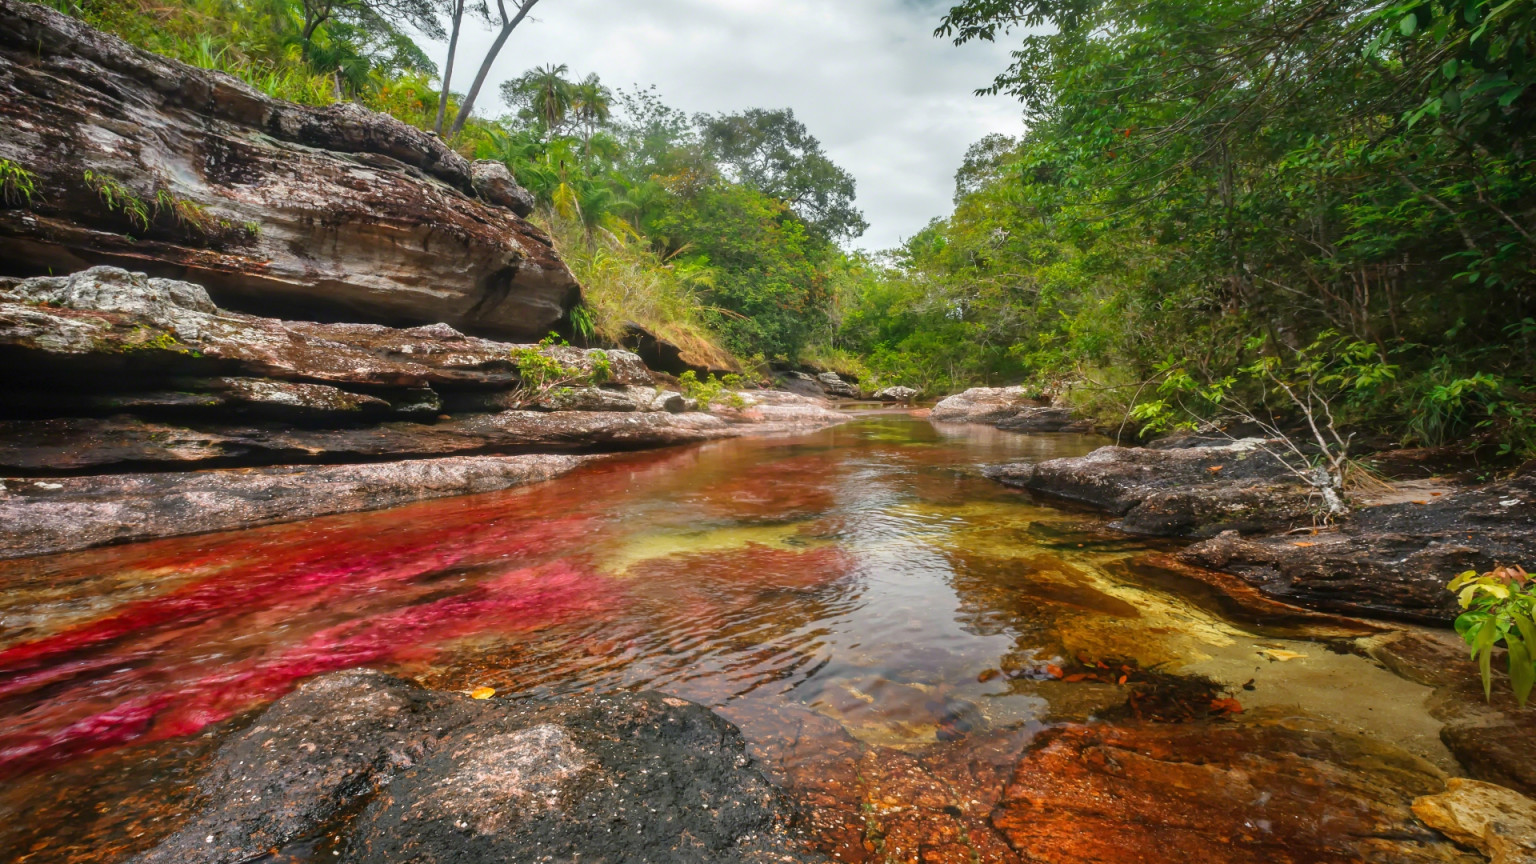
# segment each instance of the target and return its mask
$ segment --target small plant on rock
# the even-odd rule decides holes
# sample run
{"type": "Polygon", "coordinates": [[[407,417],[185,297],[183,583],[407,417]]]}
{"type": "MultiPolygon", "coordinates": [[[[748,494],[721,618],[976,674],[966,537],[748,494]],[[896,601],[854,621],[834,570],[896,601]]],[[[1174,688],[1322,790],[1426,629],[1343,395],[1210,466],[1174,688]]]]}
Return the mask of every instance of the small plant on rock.
{"type": "Polygon", "coordinates": [[[573,385],[582,386],[602,381],[611,376],[611,364],[605,352],[593,352],[592,361],[593,368],[590,372],[579,366],[565,364],[549,350],[567,344],[556,335],[552,333],[536,345],[519,347],[511,349],[511,359],[518,369],[520,382],[515,394],[515,401],[522,406],[544,401],[551,396],[558,397],[568,394],[573,385]]]}
{"type": "Polygon", "coordinates": [[[84,180],[97,195],[108,211],[122,214],[132,224],[136,225],[142,230],[148,230],[151,218],[150,207],[130,189],[119,181],[107,175],[88,170],[83,173],[84,180]]]}
{"type": "Polygon", "coordinates": [[[715,375],[711,374],[701,382],[694,371],[690,370],[683,373],[679,378],[679,384],[683,396],[696,402],[702,410],[706,410],[714,404],[721,403],[739,410],[745,408],[747,403],[737,391],[744,383],[742,377],[733,373],[717,379],[715,375]]]}
{"type": "Polygon", "coordinates": [[[1519,706],[1525,707],[1536,682],[1536,581],[1521,567],[1501,567],[1487,573],[1468,571],[1457,576],[1449,585],[1449,589],[1458,593],[1460,604],[1465,611],[1455,620],[1455,629],[1471,648],[1471,655],[1479,664],[1486,699],[1492,697],[1492,652],[1501,641],[1507,650],[1507,666],[1510,682],[1519,706]]]}
{"type": "Polygon", "coordinates": [[[36,194],[35,176],[20,165],[8,159],[0,159],[0,203],[12,206],[30,206],[36,194]]]}

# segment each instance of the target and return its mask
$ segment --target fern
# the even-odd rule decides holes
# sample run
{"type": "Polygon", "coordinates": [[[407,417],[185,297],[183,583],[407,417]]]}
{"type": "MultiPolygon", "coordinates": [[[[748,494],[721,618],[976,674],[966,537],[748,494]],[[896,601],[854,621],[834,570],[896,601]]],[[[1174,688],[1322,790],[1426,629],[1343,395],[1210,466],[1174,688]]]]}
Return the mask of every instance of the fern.
{"type": "Polygon", "coordinates": [[[0,159],[0,201],[12,206],[30,206],[36,195],[35,176],[20,165],[8,159],[0,159]]]}

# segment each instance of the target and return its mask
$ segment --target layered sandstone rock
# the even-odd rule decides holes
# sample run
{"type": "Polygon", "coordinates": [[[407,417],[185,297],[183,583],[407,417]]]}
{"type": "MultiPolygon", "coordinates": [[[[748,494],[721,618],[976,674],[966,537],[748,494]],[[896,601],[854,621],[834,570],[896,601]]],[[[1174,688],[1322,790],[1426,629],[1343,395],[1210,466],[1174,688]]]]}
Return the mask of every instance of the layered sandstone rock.
{"type": "Polygon", "coordinates": [[[0,516],[8,527],[0,556],[44,554],[103,543],[226,529],[394,505],[410,500],[499,489],[561,473],[576,464],[550,454],[609,452],[816,427],[845,420],[819,399],[755,390],[711,411],[685,411],[682,395],[656,386],[650,370],[631,352],[517,345],[470,337],[443,323],[399,330],[381,325],[288,321],[220,310],[199,285],[100,266],[68,276],[0,281],[0,397],[13,411],[0,425],[0,474],[11,475],[0,494],[0,516]]]}
{"type": "Polygon", "coordinates": [[[199,282],[226,306],[312,318],[406,325],[443,322],[467,332],[511,338],[538,338],[561,326],[580,289],[544,234],[518,215],[527,202],[506,172],[474,167],[442,142],[393,118],[346,103],[316,109],[271,99],[227,74],[192,67],[142,51],[39,4],[0,0],[0,156],[34,175],[37,192],[19,206],[0,209],[0,257],[11,274],[72,271],[103,262],[199,282]]]}

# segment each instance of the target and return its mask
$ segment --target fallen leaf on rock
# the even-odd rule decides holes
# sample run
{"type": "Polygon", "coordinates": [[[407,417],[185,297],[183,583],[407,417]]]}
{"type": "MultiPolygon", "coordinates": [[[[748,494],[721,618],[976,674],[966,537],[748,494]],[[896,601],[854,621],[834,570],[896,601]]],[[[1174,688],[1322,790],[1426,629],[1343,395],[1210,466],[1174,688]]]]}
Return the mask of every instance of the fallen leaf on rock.
{"type": "Polygon", "coordinates": [[[1220,472],[1225,467],[1222,465],[1215,465],[1217,466],[1212,466],[1207,469],[1209,472],[1214,473],[1220,472]]]}
{"type": "Polygon", "coordinates": [[[1213,699],[1210,706],[1213,713],[1224,714],[1238,714],[1243,712],[1243,708],[1236,699],[1229,698],[1213,699]]]}
{"type": "Polygon", "coordinates": [[[496,691],[493,687],[482,686],[472,689],[469,694],[472,699],[481,700],[489,699],[495,695],[496,691]]]}
{"type": "Polygon", "coordinates": [[[1052,664],[1046,666],[1046,672],[1051,678],[1060,679],[1063,677],[1063,670],[1058,666],[1052,664]]]}
{"type": "Polygon", "coordinates": [[[1259,650],[1259,653],[1273,661],[1279,661],[1283,662],[1307,656],[1301,653],[1280,649],[1274,649],[1266,648],[1259,650]]]}
{"type": "Polygon", "coordinates": [[[1300,541],[1293,543],[1294,546],[1303,548],[1315,546],[1316,544],[1312,542],[1303,541],[1300,541]]]}

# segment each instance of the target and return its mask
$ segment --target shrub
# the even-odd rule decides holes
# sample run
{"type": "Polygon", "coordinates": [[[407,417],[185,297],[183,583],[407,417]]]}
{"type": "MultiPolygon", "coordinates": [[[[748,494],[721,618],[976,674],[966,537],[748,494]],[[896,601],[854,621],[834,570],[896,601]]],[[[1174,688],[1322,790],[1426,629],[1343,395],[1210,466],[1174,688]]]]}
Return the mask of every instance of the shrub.
{"type": "Polygon", "coordinates": [[[1449,585],[1449,589],[1459,593],[1460,604],[1465,611],[1455,620],[1455,629],[1470,646],[1472,657],[1478,661],[1486,697],[1491,699],[1492,683],[1491,661],[1494,648],[1502,641],[1507,650],[1507,667],[1511,685],[1520,707],[1526,705],[1536,679],[1536,619],[1536,581],[1520,567],[1502,567],[1484,574],[1468,571],[1457,576],[1449,585]]]}

